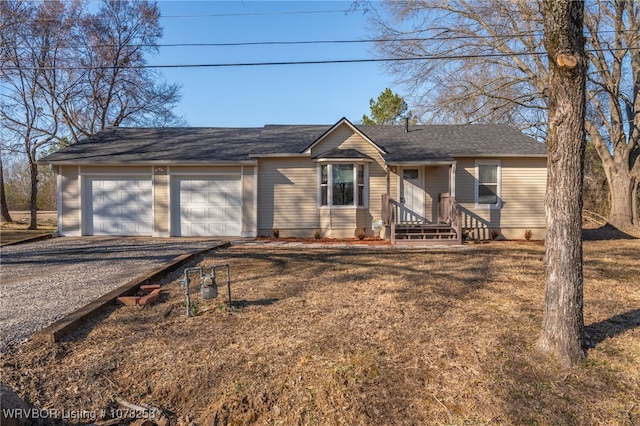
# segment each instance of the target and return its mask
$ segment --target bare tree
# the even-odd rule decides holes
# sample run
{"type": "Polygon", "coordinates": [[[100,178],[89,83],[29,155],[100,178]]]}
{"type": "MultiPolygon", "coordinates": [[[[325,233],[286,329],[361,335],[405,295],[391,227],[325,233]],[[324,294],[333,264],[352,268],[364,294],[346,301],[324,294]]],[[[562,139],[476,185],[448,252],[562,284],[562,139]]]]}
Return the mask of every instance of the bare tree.
{"type": "MultiPolygon", "coordinates": [[[[425,122],[497,122],[510,123],[541,139],[546,138],[547,124],[549,66],[542,43],[544,21],[540,8],[545,2],[489,0],[481,2],[462,0],[434,0],[403,2],[383,1],[384,14],[372,12],[372,27],[382,41],[378,43],[379,52],[386,57],[412,60],[391,62],[388,68],[417,95],[412,104],[422,106],[425,122]]],[[[584,21],[589,62],[587,87],[588,107],[586,126],[589,138],[596,146],[606,172],[611,199],[609,217],[610,223],[622,229],[639,224],[637,206],[638,186],[640,182],[640,3],[633,0],[597,0],[586,9],[584,21]]]]}
{"type": "Polygon", "coordinates": [[[565,365],[572,366],[584,358],[583,334],[582,209],[583,171],[584,164],[586,94],[585,89],[587,61],[584,47],[583,22],[584,2],[572,0],[550,0],[543,3],[541,11],[544,17],[544,43],[548,56],[549,69],[548,132],[547,140],[548,158],[548,180],[545,204],[547,227],[545,262],[546,284],[545,305],[542,332],[539,344],[542,349],[556,355],[565,365]]]}
{"type": "Polygon", "coordinates": [[[5,187],[3,166],[1,150],[1,145],[0,148],[0,218],[2,222],[14,222],[10,215],[7,204],[6,197],[5,187]]]}
{"type": "Polygon", "coordinates": [[[2,51],[0,118],[2,122],[2,135],[28,159],[31,175],[31,229],[37,228],[38,157],[43,149],[54,144],[73,143],[108,126],[135,125],[153,125],[160,126],[182,124],[182,120],[173,114],[172,109],[180,99],[179,86],[164,83],[158,74],[146,67],[146,54],[155,52],[162,30],[159,24],[159,9],[155,3],[145,0],[104,0],[96,13],[90,13],[85,8],[86,0],[66,1],[53,0],[45,2],[0,1],[0,12],[4,28],[0,35],[2,51]]]}
{"type": "Polygon", "coordinates": [[[162,82],[161,76],[146,67],[145,55],[157,52],[157,43],[162,35],[162,29],[159,24],[160,13],[156,4],[145,0],[133,2],[126,0],[104,0],[97,14],[86,14],[79,22],[79,31],[73,41],[79,52],[77,65],[82,73],[82,78],[71,79],[82,83],[70,85],[75,88],[56,98],[62,119],[69,130],[71,140],[75,143],[79,138],[91,135],[108,126],[135,125],[144,126],[149,125],[160,126],[184,124],[182,120],[173,114],[172,109],[180,100],[179,86],[162,82]]]}
{"type": "MultiPolygon", "coordinates": [[[[0,127],[0,219],[4,222],[14,222],[10,215],[6,199],[6,194],[4,176],[4,168],[3,166],[5,150],[3,150],[4,140],[2,127],[0,127]]],[[[14,13],[13,8],[9,9],[7,4],[0,4],[0,15],[3,18],[0,22],[0,34],[4,34],[6,32],[14,25],[17,18],[14,13]]],[[[0,35],[0,69],[3,69],[7,60],[9,52],[2,36],[0,35]]],[[[3,99],[0,90],[0,110],[2,110],[3,99]]]]}
{"type": "Polygon", "coordinates": [[[3,125],[3,132],[14,146],[21,146],[21,152],[26,156],[29,166],[31,186],[30,201],[30,220],[29,229],[37,229],[38,156],[41,149],[55,141],[58,137],[57,111],[52,98],[48,96],[42,85],[43,79],[48,70],[55,69],[63,49],[62,43],[72,27],[75,7],[73,3],[67,4],[57,1],[52,1],[39,4],[24,2],[3,2],[0,12],[3,19],[10,19],[12,24],[1,33],[3,64],[1,72],[3,91],[0,115],[3,125]]]}

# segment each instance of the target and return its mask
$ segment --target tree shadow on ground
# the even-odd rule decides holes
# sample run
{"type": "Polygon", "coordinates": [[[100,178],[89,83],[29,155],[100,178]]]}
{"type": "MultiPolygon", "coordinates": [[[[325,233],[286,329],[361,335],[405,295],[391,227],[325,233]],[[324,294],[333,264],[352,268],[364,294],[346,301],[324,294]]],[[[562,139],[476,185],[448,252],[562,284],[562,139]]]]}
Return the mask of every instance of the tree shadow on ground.
{"type": "Polygon", "coordinates": [[[584,333],[585,335],[585,345],[587,349],[592,349],[609,337],[614,337],[635,328],[640,327],[640,309],[636,309],[625,313],[620,314],[599,322],[591,324],[585,327],[584,333]]]}
{"type": "Polygon", "coordinates": [[[610,224],[607,223],[599,228],[591,229],[583,229],[583,239],[588,241],[609,240],[628,240],[639,239],[634,236],[624,232],[610,224]]]}
{"type": "Polygon", "coordinates": [[[232,305],[238,308],[242,308],[250,306],[268,306],[272,305],[280,300],[276,298],[264,298],[266,299],[250,300],[246,300],[246,299],[235,301],[232,300],[232,305]]]}

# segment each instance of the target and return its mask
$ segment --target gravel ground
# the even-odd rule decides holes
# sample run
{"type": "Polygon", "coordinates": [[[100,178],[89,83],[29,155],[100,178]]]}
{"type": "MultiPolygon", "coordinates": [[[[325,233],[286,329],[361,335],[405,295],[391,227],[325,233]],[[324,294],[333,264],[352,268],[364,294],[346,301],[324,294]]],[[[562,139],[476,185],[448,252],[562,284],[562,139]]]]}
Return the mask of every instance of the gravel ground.
{"type": "Polygon", "coordinates": [[[24,342],[32,334],[114,289],[145,273],[150,272],[180,255],[212,247],[218,241],[206,240],[194,240],[119,238],[57,238],[47,241],[4,247],[1,253],[0,308],[0,352],[4,352],[8,347],[24,342]]]}

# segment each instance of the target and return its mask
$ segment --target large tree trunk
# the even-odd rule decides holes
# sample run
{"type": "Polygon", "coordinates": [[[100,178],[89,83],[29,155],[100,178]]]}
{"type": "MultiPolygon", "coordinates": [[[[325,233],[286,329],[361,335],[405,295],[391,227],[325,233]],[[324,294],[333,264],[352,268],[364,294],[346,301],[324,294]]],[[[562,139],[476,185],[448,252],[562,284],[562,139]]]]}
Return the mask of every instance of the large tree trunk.
{"type": "Polygon", "coordinates": [[[547,139],[548,153],[548,181],[545,205],[547,227],[545,263],[546,287],[543,327],[539,345],[541,349],[554,355],[565,365],[572,366],[584,358],[583,341],[583,328],[582,214],[582,197],[585,142],[585,81],[586,61],[584,49],[584,37],[582,32],[584,3],[578,1],[566,0],[549,0],[543,4],[545,19],[545,46],[549,56],[550,67],[549,86],[549,107],[548,111],[549,131],[547,139]]]}
{"type": "Polygon", "coordinates": [[[607,173],[610,188],[616,188],[610,191],[610,204],[609,223],[617,228],[622,230],[627,229],[633,226],[633,220],[634,216],[633,207],[633,202],[634,182],[632,177],[627,169],[622,169],[618,167],[612,167],[607,173]]]}
{"type": "Polygon", "coordinates": [[[13,221],[10,215],[6,201],[6,197],[4,183],[3,169],[2,164],[2,159],[0,155],[0,206],[1,214],[0,212],[2,222],[13,222],[13,221]]]}
{"type": "Polygon", "coordinates": [[[30,199],[30,224],[28,228],[30,230],[37,230],[37,203],[38,181],[38,167],[36,163],[30,160],[30,164],[29,165],[31,190],[30,199]]]}
{"type": "Polygon", "coordinates": [[[636,227],[640,227],[640,217],[638,209],[639,209],[640,200],[639,199],[640,179],[636,179],[633,187],[632,198],[632,215],[634,220],[634,224],[636,227]]]}

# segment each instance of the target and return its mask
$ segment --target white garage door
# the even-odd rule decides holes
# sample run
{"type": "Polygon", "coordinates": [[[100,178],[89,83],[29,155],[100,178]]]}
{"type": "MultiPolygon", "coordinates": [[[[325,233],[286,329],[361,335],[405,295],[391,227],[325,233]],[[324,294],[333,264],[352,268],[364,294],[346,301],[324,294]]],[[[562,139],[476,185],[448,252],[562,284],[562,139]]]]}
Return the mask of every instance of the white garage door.
{"type": "Polygon", "coordinates": [[[205,178],[186,178],[174,177],[172,181],[172,201],[173,205],[172,216],[172,232],[174,236],[240,236],[242,219],[242,197],[241,178],[237,176],[221,176],[205,178]]]}
{"type": "Polygon", "coordinates": [[[85,196],[85,235],[150,236],[152,232],[153,215],[152,210],[152,184],[150,179],[132,178],[87,178],[85,196]]]}

